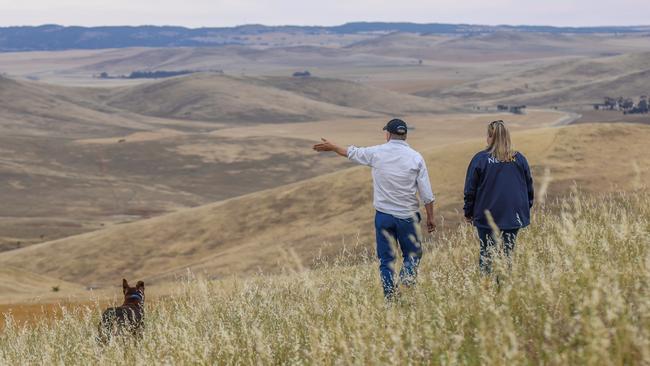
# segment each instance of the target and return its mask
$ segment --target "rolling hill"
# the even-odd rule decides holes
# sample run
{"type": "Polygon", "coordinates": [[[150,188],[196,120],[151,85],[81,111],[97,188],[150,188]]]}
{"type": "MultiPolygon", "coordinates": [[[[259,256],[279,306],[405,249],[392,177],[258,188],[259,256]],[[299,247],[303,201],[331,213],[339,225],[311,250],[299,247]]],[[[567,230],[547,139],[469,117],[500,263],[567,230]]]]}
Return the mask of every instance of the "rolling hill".
{"type": "Polygon", "coordinates": [[[56,136],[74,135],[79,136],[93,136],[100,130],[105,133],[123,133],[129,130],[125,125],[137,126],[136,120],[129,123],[118,116],[109,116],[103,113],[70,101],[66,96],[70,94],[66,88],[50,86],[43,84],[24,81],[19,81],[0,76],[0,127],[7,133],[56,136]]]}
{"type": "Polygon", "coordinates": [[[606,96],[626,96],[635,98],[649,92],[648,84],[650,80],[650,54],[649,52],[594,58],[577,58],[535,65],[526,70],[509,75],[490,77],[452,87],[442,92],[422,92],[417,95],[440,98],[462,98],[485,104],[504,103],[521,103],[531,105],[549,105],[574,106],[599,102],[606,96]]]}
{"type": "MultiPolygon", "coordinates": [[[[199,73],[160,81],[148,82],[133,86],[101,88],[64,87],[44,83],[12,79],[0,76],[0,127],[11,133],[82,138],[125,135],[139,131],[148,131],[166,126],[183,130],[204,130],[209,124],[194,124],[182,121],[237,123],[254,124],[313,121],[340,118],[368,118],[383,115],[397,115],[440,112],[445,106],[441,103],[428,99],[390,91],[344,80],[315,78],[287,78],[275,77],[259,78],[227,76],[216,73],[199,73]]],[[[213,123],[212,128],[220,127],[213,123]]]]}
{"type": "MultiPolygon", "coordinates": [[[[162,282],[184,274],[188,268],[212,277],[251,273],[279,271],[282,267],[294,265],[293,252],[308,266],[317,257],[327,257],[339,252],[344,246],[353,247],[357,244],[372,250],[372,216],[370,174],[367,168],[357,167],[285,186],[130,224],[118,225],[99,231],[36,245],[0,254],[0,265],[10,264],[39,274],[84,284],[110,285],[122,276],[142,278],[149,281],[162,282]]],[[[537,182],[550,181],[550,195],[566,192],[575,182],[581,190],[598,192],[640,189],[649,176],[650,158],[644,153],[650,134],[650,126],[619,124],[591,125],[587,124],[517,133],[514,139],[531,162],[537,182]]],[[[482,147],[483,140],[474,140],[429,150],[424,153],[438,200],[438,211],[446,218],[442,226],[453,225],[459,221],[465,165],[473,153],[482,147]]]]}
{"type": "Polygon", "coordinates": [[[106,103],[111,106],[141,114],[160,117],[207,121],[250,123],[294,122],[324,119],[343,116],[350,117],[373,117],[373,113],[333,105],[307,98],[279,89],[258,85],[245,78],[206,73],[202,73],[158,82],[148,83],[118,91],[106,103]]]}
{"type": "Polygon", "coordinates": [[[43,294],[47,297],[62,296],[81,290],[82,286],[72,283],[45,276],[35,274],[10,266],[3,266],[0,270],[0,299],[5,300],[23,300],[27,297],[32,297],[36,294],[43,294]],[[54,287],[58,290],[56,292],[52,291],[54,287]]]}
{"type": "Polygon", "coordinates": [[[125,135],[140,131],[148,131],[168,127],[183,129],[198,129],[206,127],[198,123],[192,123],[170,119],[163,119],[140,115],[129,111],[109,106],[103,102],[110,93],[111,88],[92,88],[60,86],[41,82],[14,79],[0,76],[0,129],[7,135],[23,135],[56,138],[95,138],[125,135]]]}
{"type": "Polygon", "coordinates": [[[444,110],[449,111],[450,107],[440,102],[425,98],[393,92],[383,89],[367,86],[360,83],[336,79],[312,77],[306,78],[284,77],[270,77],[259,80],[263,85],[267,85],[301,95],[307,98],[340,106],[389,115],[423,114],[440,112],[444,110]]]}
{"type": "Polygon", "coordinates": [[[461,35],[446,35],[406,33],[393,33],[355,43],[345,47],[348,51],[386,56],[405,57],[436,61],[478,63],[505,61],[537,60],[543,58],[560,58],[570,56],[599,56],[629,52],[650,51],[650,45],[644,35],[629,35],[618,37],[606,34],[587,34],[532,32],[517,32],[500,30],[493,32],[480,32],[461,35]]]}
{"type": "Polygon", "coordinates": [[[369,39],[360,41],[345,47],[345,49],[352,52],[367,53],[381,55],[400,57],[406,57],[424,59],[430,59],[434,58],[435,51],[440,44],[451,39],[449,36],[425,34],[420,34],[396,32],[369,39]]]}
{"type": "Polygon", "coordinates": [[[633,98],[636,103],[641,95],[647,95],[650,90],[650,68],[645,70],[632,72],[622,75],[610,77],[606,77],[602,79],[543,92],[526,94],[514,97],[503,98],[499,101],[509,103],[521,103],[529,105],[549,105],[574,107],[579,106],[590,108],[592,103],[601,103],[606,96],[615,97],[623,96],[633,98]]]}
{"type": "Polygon", "coordinates": [[[354,82],[332,79],[310,78],[253,78],[229,76],[211,73],[199,73],[115,90],[113,95],[106,101],[107,105],[140,114],[158,117],[232,123],[271,123],[311,121],[338,118],[362,118],[375,117],[379,114],[391,114],[434,113],[442,110],[441,104],[428,99],[393,92],[383,89],[370,87],[354,82]]]}

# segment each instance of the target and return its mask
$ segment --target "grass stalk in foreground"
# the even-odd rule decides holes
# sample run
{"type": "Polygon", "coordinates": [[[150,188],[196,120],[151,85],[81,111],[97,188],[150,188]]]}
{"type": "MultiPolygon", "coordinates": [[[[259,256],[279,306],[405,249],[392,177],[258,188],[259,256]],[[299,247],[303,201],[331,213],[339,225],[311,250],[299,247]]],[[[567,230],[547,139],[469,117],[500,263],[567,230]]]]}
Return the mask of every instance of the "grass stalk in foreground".
{"type": "Polygon", "coordinates": [[[333,264],[314,270],[282,275],[208,282],[200,279],[179,284],[178,296],[147,305],[145,338],[138,343],[118,340],[102,348],[94,341],[100,308],[90,308],[66,314],[61,319],[20,328],[9,321],[0,338],[0,364],[293,364],[555,364],[610,364],[617,365],[650,364],[650,194],[636,194],[591,198],[575,194],[535,214],[534,224],[519,236],[511,273],[497,260],[495,274],[504,279],[498,287],[493,279],[480,276],[478,269],[478,243],[471,228],[465,227],[427,242],[418,286],[403,293],[400,301],[389,306],[384,302],[374,257],[354,266],[333,264]]]}

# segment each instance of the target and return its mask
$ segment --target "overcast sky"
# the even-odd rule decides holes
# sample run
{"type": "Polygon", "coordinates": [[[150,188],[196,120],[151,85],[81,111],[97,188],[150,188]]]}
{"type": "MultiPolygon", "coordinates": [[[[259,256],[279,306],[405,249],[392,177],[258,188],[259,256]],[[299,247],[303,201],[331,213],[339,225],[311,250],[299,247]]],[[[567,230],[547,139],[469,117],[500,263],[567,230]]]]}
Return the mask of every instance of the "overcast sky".
{"type": "Polygon", "coordinates": [[[423,23],[433,22],[487,24],[583,26],[604,25],[650,25],[650,0],[454,0],[317,0],[106,0],[0,0],[0,26],[52,24],[93,26],[98,25],[179,25],[191,27],[215,27],[257,23],[269,25],[336,25],[353,21],[403,21],[423,23]]]}

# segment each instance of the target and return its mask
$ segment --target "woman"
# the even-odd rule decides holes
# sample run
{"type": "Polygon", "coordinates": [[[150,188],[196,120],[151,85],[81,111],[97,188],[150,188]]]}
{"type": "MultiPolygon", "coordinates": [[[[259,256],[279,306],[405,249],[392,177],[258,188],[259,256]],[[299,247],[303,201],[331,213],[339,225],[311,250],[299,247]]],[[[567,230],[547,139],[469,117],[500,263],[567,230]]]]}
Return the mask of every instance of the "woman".
{"type": "Polygon", "coordinates": [[[492,269],[491,260],[492,252],[496,251],[495,244],[503,241],[503,252],[508,259],[514,249],[518,231],[530,224],[530,212],[534,199],[533,181],[528,163],[524,155],[513,150],[509,132],[502,120],[490,122],[487,129],[487,149],[477,153],[471,161],[468,168],[464,192],[464,213],[467,220],[476,226],[480,242],[480,256],[479,263],[482,273],[491,273],[492,269]],[[499,241],[492,228],[493,224],[499,229],[501,237],[499,241]]]}

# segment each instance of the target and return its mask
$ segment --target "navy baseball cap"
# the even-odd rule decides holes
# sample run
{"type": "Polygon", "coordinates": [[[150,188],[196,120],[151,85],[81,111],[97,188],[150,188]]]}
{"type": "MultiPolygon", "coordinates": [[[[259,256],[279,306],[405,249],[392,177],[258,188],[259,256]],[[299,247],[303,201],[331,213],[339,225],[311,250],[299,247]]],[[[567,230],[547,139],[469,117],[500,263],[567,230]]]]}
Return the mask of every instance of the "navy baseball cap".
{"type": "Polygon", "coordinates": [[[406,122],[400,119],[393,119],[387,123],[383,130],[387,131],[390,133],[398,135],[404,135],[406,134],[408,130],[406,122]]]}

